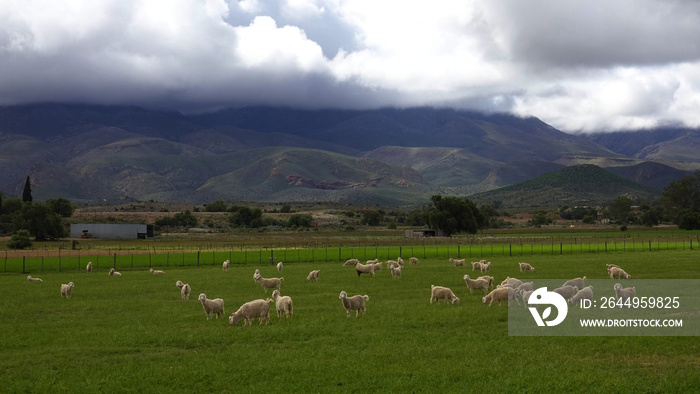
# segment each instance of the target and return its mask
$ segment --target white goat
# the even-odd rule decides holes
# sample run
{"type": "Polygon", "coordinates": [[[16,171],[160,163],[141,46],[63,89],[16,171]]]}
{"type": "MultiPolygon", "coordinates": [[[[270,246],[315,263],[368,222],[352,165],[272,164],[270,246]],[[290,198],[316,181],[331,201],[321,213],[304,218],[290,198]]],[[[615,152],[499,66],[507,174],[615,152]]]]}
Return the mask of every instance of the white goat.
{"type": "Polygon", "coordinates": [[[74,283],[72,282],[67,283],[69,284],[61,284],[61,297],[64,298],[71,298],[72,292],[72,288],[74,287],[74,283]]]}
{"type": "Polygon", "coordinates": [[[529,306],[529,298],[534,291],[530,290],[524,290],[518,295],[516,293],[516,297],[519,296],[523,301],[523,305],[526,307],[529,306]]]}
{"type": "Polygon", "coordinates": [[[372,275],[370,276],[375,276],[375,264],[366,264],[368,265],[363,264],[358,261],[356,261],[355,266],[358,277],[363,273],[368,274],[372,275]]]}
{"type": "Polygon", "coordinates": [[[417,265],[419,262],[418,258],[414,257],[410,257],[409,260],[409,264],[417,265]]]}
{"type": "Polygon", "coordinates": [[[457,259],[449,258],[449,261],[454,264],[455,267],[461,266],[465,266],[466,264],[466,260],[464,259],[457,259]]]}
{"type": "Polygon", "coordinates": [[[581,278],[577,278],[566,281],[562,286],[571,286],[576,287],[579,289],[583,289],[585,286],[586,275],[581,278]]]}
{"type": "Polygon", "coordinates": [[[198,298],[202,305],[208,321],[214,314],[218,320],[218,316],[224,316],[224,300],[220,298],[212,299],[208,299],[204,293],[201,293],[198,298]]]}
{"type": "Polygon", "coordinates": [[[401,278],[402,272],[402,266],[391,267],[391,273],[393,278],[401,278]]]}
{"type": "MultiPolygon", "coordinates": [[[[352,258],[354,259],[349,259],[342,265],[345,266],[353,266],[360,262],[358,261],[360,260],[352,258]]],[[[366,262],[369,263],[369,262],[370,261],[366,262]]],[[[374,262],[376,262],[375,260],[374,262]]]]}
{"type": "Polygon", "coordinates": [[[488,281],[490,289],[491,288],[493,288],[493,282],[494,278],[492,276],[486,275],[485,276],[481,276],[476,279],[483,279],[488,281]]]}
{"type": "Polygon", "coordinates": [[[452,290],[446,287],[440,286],[431,285],[431,294],[430,303],[432,304],[434,300],[438,304],[442,299],[446,304],[449,300],[452,304],[459,304],[460,300],[458,297],[456,297],[452,290]]]}
{"type": "Polygon", "coordinates": [[[535,268],[530,265],[529,263],[521,262],[520,261],[519,266],[520,272],[531,271],[535,271],[535,268]]]}
{"type": "Polygon", "coordinates": [[[616,267],[612,267],[608,270],[611,279],[630,279],[632,276],[627,273],[621,268],[616,267]]]}
{"type": "Polygon", "coordinates": [[[121,276],[121,273],[117,271],[116,272],[114,268],[110,268],[109,272],[108,270],[108,275],[111,276],[121,276]]]}
{"type": "Polygon", "coordinates": [[[43,282],[43,280],[39,278],[33,277],[30,275],[28,275],[27,278],[28,282],[32,282],[39,283],[43,282]]]}
{"type": "Polygon", "coordinates": [[[621,284],[617,282],[614,286],[615,294],[616,294],[616,298],[622,300],[623,302],[629,299],[634,298],[636,294],[636,290],[635,287],[633,287],[623,288],[621,284]]]}
{"type": "Polygon", "coordinates": [[[290,296],[281,296],[280,291],[275,289],[272,294],[272,297],[275,303],[278,317],[282,317],[283,313],[287,317],[292,317],[293,313],[293,302],[290,296]]]}
{"type": "Polygon", "coordinates": [[[493,290],[482,298],[482,303],[485,304],[489,301],[489,307],[494,301],[498,302],[499,307],[501,305],[501,301],[509,301],[509,292],[513,291],[507,286],[502,286],[504,287],[499,287],[493,290]]]}
{"type": "Polygon", "coordinates": [[[222,265],[222,268],[224,272],[228,271],[230,266],[230,259],[229,261],[228,259],[224,261],[222,265]]]}
{"type": "Polygon", "coordinates": [[[356,317],[359,317],[360,312],[366,315],[366,309],[365,304],[369,299],[369,295],[355,295],[349,298],[345,291],[341,291],[339,295],[339,299],[341,299],[343,305],[349,318],[351,311],[356,310],[356,317]]]}
{"type": "Polygon", "coordinates": [[[312,270],[308,275],[306,279],[308,281],[318,281],[319,277],[319,270],[312,270]]]}
{"type": "Polygon", "coordinates": [[[86,271],[87,273],[91,273],[93,268],[92,262],[88,262],[87,266],[86,267],[86,271]]]}
{"type": "Polygon", "coordinates": [[[501,284],[497,286],[497,288],[506,287],[516,288],[522,284],[523,282],[517,278],[513,278],[507,277],[501,284]]]}
{"type": "Polygon", "coordinates": [[[470,291],[470,293],[472,293],[474,289],[481,289],[485,292],[483,293],[486,294],[488,290],[490,283],[487,279],[471,279],[468,275],[464,275],[463,278],[470,291]]]}
{"type": "Polygon", "coordinates": [[[181,281],[178,280],[176,283],[176,287],[178,287],[181,291],[181,295],[182,299],[189,299],[190,294],[191,292],[191,288],[189,284],[185,284],[181,281]]]}
{"type": "Polygon", "coordinates": [[[554,289],[553,292],[560,294],[560,295],[568,301],[570,299],[579,291],[578,287],[569,285],[565,285],[554,289]]]}
{"type": "Polygon", "coordinates": [[[391,260],[387,260],[389,261],[386,261],[387,268],[391,269],[391,268],[400,266],[400,265],[397,261],[391,260]]]}
{"type": "Polygon", "coordinates": [[[261,285],[265,292],[269,289],[280,289],[281,284],[284,279],[283,277],[279,278],[264,278],[259,274],[254,277],[255,281],[261,285]]]}
{"type": "Polygon", "coordinates": [[[269,323],[269,304],[274,300],[267,298],[269,299],[258,299],[245,303],[228,318],[231,325],[235,325],[239,320],[244,319],[244,326],[252,325],[252,321],[256,318],[259,318],[259,323],[261,326],[263,322],[269,323]]]}
{"type": "Polygon", "coordinates": [[[278,272],[282,272],[283,268],[283,261],[282,263],[281,261],[277,263],[276,268],[277,268],[278,272]]]}
{"type": "Polygon", "coordinates": [[[165,273],[164,271],[160,270],[156,270],[152,268],[150,268],[150,273],[156,275],[164,275],[165,273]]]}
{"type": "Polygon", "coordinates": [[[594,300],[593,299],[593,287],[589,285],[589,286],[583,288],[578,291],[569,301],[570,304],[575,305],[579,304],[582,299],[594,300]]]}

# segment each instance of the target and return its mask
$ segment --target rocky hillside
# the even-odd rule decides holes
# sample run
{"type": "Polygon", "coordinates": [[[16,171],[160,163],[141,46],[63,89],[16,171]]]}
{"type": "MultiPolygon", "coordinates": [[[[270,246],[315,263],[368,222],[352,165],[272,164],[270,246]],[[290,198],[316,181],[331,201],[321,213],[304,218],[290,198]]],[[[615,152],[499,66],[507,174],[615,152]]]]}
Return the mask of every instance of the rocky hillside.
{"type": "Polygon", "coordinates": [[[39,105],[0,107],[0,190],[7,196],[20,196],[26,175],[31,177],[35,200],[64,196],[77,202],[152,200],[198,203],[217,199],[247,201],[337,201],[387,205],[419,204],[427,201],[432,193],[470,195],[521,182],[576,164],[590,163],[609,168],[622,176],[658,189],[700,166],[692,151],[698,134],[691,130],[641,134],[571,135],[559,131],[537,119],[430,108],[388,109],[365,111],[329,110],[308,111],[279,108],[251,107],[194,115],[153,111],[136,107],[43,104],[39,105]]]}

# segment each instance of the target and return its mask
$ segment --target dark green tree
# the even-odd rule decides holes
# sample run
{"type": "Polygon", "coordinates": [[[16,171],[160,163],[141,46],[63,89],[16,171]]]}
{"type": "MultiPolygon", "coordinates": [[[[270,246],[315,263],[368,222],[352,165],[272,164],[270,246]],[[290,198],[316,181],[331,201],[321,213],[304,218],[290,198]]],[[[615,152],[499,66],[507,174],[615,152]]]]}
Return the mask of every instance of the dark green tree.
{"type": "Polygon", "coordinates": [[[205,210],[207,212],[226,212],[227,210],[227,205],[224,201],[220,200],[217,200],[213,202],[206,205],[205,210]]]}
{"type": "Polygon", "coordinates": [[[530,226],[539,227],[548,225],[552,223],[552,220],[548,217],[546,212],[544,211],[539,211],[534,215],[532,219],[526,223],[530,226]]]}
{"type": "Polygon", "coordinates": [[[671,183],[665,187],[661,198],[664,208],[664,212],[671,218],[673,218],[674,223],[679,225],[679,228],[693,229],[696,216],[700,216],[700,170],[696,170],[693,176],[687,176],[671,183]]]}
{"type": "Polygon", "coordinates": [[[7,243],[7,247],[11,249],[24,249],[33,245],[30,239],[30,233],[26,230],[19,230],[14,234],[12,235],[10,240],[7,243]]]}
{"type": "Polygon", "coordinates": [[[293,214],[289,219],[287,223],[287,227],[311,227],[313,220],[312,216],[309,214],[293,214]]]}
{"type": "Polygon", "coordinates": [[[54,212],[65,218],[71,217],[73,212],[75,208],[70,202],[70,201],[64,198],[57,198],[55,199],[49,199],[46,203],[54,212]]]}
{"type": "Polygon", "coordinates": [[[32,202],[33,200],[31,188],[30,178],[31,177],[27,176],[23,190],[22,201],[26,203],[27,202],[32,202]]]}
{"type": "Polygon", "coordinates": [[[190,228],[198,226],[198,220],[189,210],[185,210],[187,211],[176,213],[171,217],[167,217],[155,220],[155,225],[159,226],[182,227],[190,228]]]}
{"type": "Polygon", "coordinates": [[[262,215],[262,210],[259,208],[252,209],[248,207],[241,207],[229,217],[229,223],[234,227],[248,227],[255,228],[263,226],[262,215]]]}
{"type": "Polygon", "coordinates": [[[434,206],[426,211],[426,221],[432,228],[441,230],[447,237],[462,232],[474,234],[487,223],[487,218],[480,210],[475,203],[466,198],[461,199],[457,197],[443,197],[440,195],[434,195],[430,198],[434,206]]]}
{"type": "Polygon", "coordinates": [[[8,198],[4,200],[1,210],[0,208],[0,213],[10,215],[21,210],[23,203],[21,199],[17,198],[8,198]]]}
{"type": "Polygon", "coordinates": [[[360,220],[360,224],[371,226],[376,226],[380,225],[384,218],[385,214],[384,210],[370,210],[363,212],[360,220]]]}
{"type": "Polygon", "coordinates": [[[631,212],[632,200],[628,197],[624,195],[620,195],[612,201],[608,209],[610,219],[622,224],[627,223],[629,215],[631,212]]]}
{"type": "Polygon", "coordinates": [[[13,220],[16,230],[26,230],[35,237],[35,240],[40,241],[57,239],[65,236],[65,229],[64,229],[61,216],[52,210],[47,204],[41,203],[29,203],[24,203],[20,211],[15,213],[13,220]]]}

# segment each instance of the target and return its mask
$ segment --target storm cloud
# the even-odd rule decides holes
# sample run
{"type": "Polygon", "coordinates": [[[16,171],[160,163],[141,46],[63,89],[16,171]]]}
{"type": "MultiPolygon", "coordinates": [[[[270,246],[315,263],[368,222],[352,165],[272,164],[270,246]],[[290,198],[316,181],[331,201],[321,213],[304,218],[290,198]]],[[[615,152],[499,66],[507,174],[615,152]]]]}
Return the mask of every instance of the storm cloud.
{"type": "Polygon", "coordinates": [[[538,117],[564,131],[598,131],[654,127],[670,123],[700,127],[700,3],[677,0],[618,0],[588,3],[566,0],[547,2],[530,0],[490,1],[384,1],[300,0],[267,1],[181,0],[22,1],[0,0],[0,106],[48,101],[105,104],[128,104],[184,111],[202,111],[231,106],[258,105],[280,105],[304,108],[363,108],[422,106],[426,105],[505,112],[538,117]]]}

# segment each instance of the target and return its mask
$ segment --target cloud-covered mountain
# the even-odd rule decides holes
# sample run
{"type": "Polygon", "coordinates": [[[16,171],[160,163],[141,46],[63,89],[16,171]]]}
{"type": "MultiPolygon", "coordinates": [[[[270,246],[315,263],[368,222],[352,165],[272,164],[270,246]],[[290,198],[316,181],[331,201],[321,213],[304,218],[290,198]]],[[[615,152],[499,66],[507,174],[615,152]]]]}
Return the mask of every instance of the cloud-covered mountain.
{"type": "Polygon", "coordinates": [[[245,201],[341,201],[391,205],[423,203],[434,193],[469,195],[524,181],[577,163],[605,163],[622,175],[658,188],[698,167],[697,161],[691,161],[687,147],[697,136],[697,132],[669,133],[652,136],[640,134],[642,143],[635,139],[635,134],[590,136],[565,134],[535,118],[431,108],[364,110],[300,110],[270,107],[247,107],[197,115],[152,111],[136,107],[43,104],[39,105],[0,107],[0,190],[9,196],[20,196],[26,175],[31,177],[35,200],[64,197],[77,201],[159,200],[204,203],[218,199],[245,201]],[[663,163],[644,165],[645,159],[663,158],[663,163]]]}

